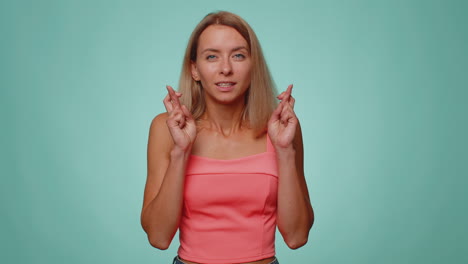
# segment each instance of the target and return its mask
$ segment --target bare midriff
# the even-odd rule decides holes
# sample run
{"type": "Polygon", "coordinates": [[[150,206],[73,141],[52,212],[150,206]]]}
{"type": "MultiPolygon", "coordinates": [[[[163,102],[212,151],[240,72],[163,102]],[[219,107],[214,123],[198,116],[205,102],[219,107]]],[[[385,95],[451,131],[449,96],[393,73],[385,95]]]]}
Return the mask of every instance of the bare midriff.
{"type": "MultiPolygon", "coordinates": [[[[274,261],[275,257],[271,257],[269,258],[268,258],[256,261],[250,262],[240,263],[243,264],[268,264],[274,261]]],[[[203,263],[192,262],[185,260],[181,259],[181,261],[187,264],[201,264],[203,263]]]]}

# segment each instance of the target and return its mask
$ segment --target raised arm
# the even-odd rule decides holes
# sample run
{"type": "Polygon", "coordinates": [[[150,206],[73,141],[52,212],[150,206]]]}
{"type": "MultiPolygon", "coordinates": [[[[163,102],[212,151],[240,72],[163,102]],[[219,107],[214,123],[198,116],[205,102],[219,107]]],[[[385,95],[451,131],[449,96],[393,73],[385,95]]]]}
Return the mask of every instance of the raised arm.
{"type": "Polygon", "coordinates": [[[147,179],[144,194],[143,206],[141,216],[141,223],[144,230],[147,233],[150,244],[155,247],[161,249],[167,249],[169,246],[179,226],[183,204],[183,199],[185,172],[186,165],[191,152],[191,148],[196,136],[196,128],[195,123],[190,113],[185,106],[181,105],[179,101],[180,93],[176,93],[171,87],[168,87],[168,94],[164,100],[164,104],[166,108],[167,112],[159,115],[153,119],[150,129],[149,136],[147,154],[147,179]]]}
{"type": "Polygon", "coordinates": [[[268,125],[268,132],[276,151],[279,171],[278,201],[277,216],[277,222],[279,230],[289,248],[296,249],[306,244],[308,239],[308,235],[314,220],[314,213],[310,202],[308,190],[304,175],[303,162],[303,146],[301,129],[297,118],[293,109],[295,101],[291,95],[292,85],[290,85],[287,90],[278,96],[281,101],[277,108],[273,113],[268,125]]]}

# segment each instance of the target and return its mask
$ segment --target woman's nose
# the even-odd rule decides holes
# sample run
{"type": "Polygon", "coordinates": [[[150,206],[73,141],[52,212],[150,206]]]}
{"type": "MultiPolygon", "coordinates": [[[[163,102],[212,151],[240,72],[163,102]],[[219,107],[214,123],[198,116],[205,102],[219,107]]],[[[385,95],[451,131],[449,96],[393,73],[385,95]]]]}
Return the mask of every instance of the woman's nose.
{"type": "Polygon", "coordinates": [[[220,73],[224,75],[228,75],[232,73],[232,67],[231,63],[229,59],[224,59],[221,63],[221,67],[220,71],[221,71],[220,73]]]}

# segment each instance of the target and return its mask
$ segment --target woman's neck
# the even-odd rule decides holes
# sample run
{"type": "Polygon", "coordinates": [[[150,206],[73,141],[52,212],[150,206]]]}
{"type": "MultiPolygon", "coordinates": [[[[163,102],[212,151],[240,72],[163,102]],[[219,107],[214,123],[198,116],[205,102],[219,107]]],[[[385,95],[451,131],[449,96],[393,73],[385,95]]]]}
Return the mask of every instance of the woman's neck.
{"type": "Polygon", "coordinates": [[[243,99],[241,102],[236,103],[227,105],[214,102],[207,102],[205,112],[200,119],[205,124],[202,126],[219,133],[226,137],[227,137],[233,133],[240,132],[238,131],[245,127],[245,121],[243,121],[243,114],[245,106],[243,99]]]}

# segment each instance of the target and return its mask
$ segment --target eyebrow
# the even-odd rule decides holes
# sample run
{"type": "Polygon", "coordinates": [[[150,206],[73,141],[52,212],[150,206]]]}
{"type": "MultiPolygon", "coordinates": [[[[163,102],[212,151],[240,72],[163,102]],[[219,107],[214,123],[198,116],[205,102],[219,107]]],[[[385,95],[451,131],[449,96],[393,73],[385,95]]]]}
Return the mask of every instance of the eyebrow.
{"type": "MultiPolygon", "coordinates": [[[[220,50],[212,48],[208,48],[206,49],[201,52],[202,54],[206,52],[220,52],[220,50]]],[[[243,49],[245,49],[247,51],[249,50],[244,46],[238,46],[231,50],[231,52],[237,51],[243,49]]]]}

